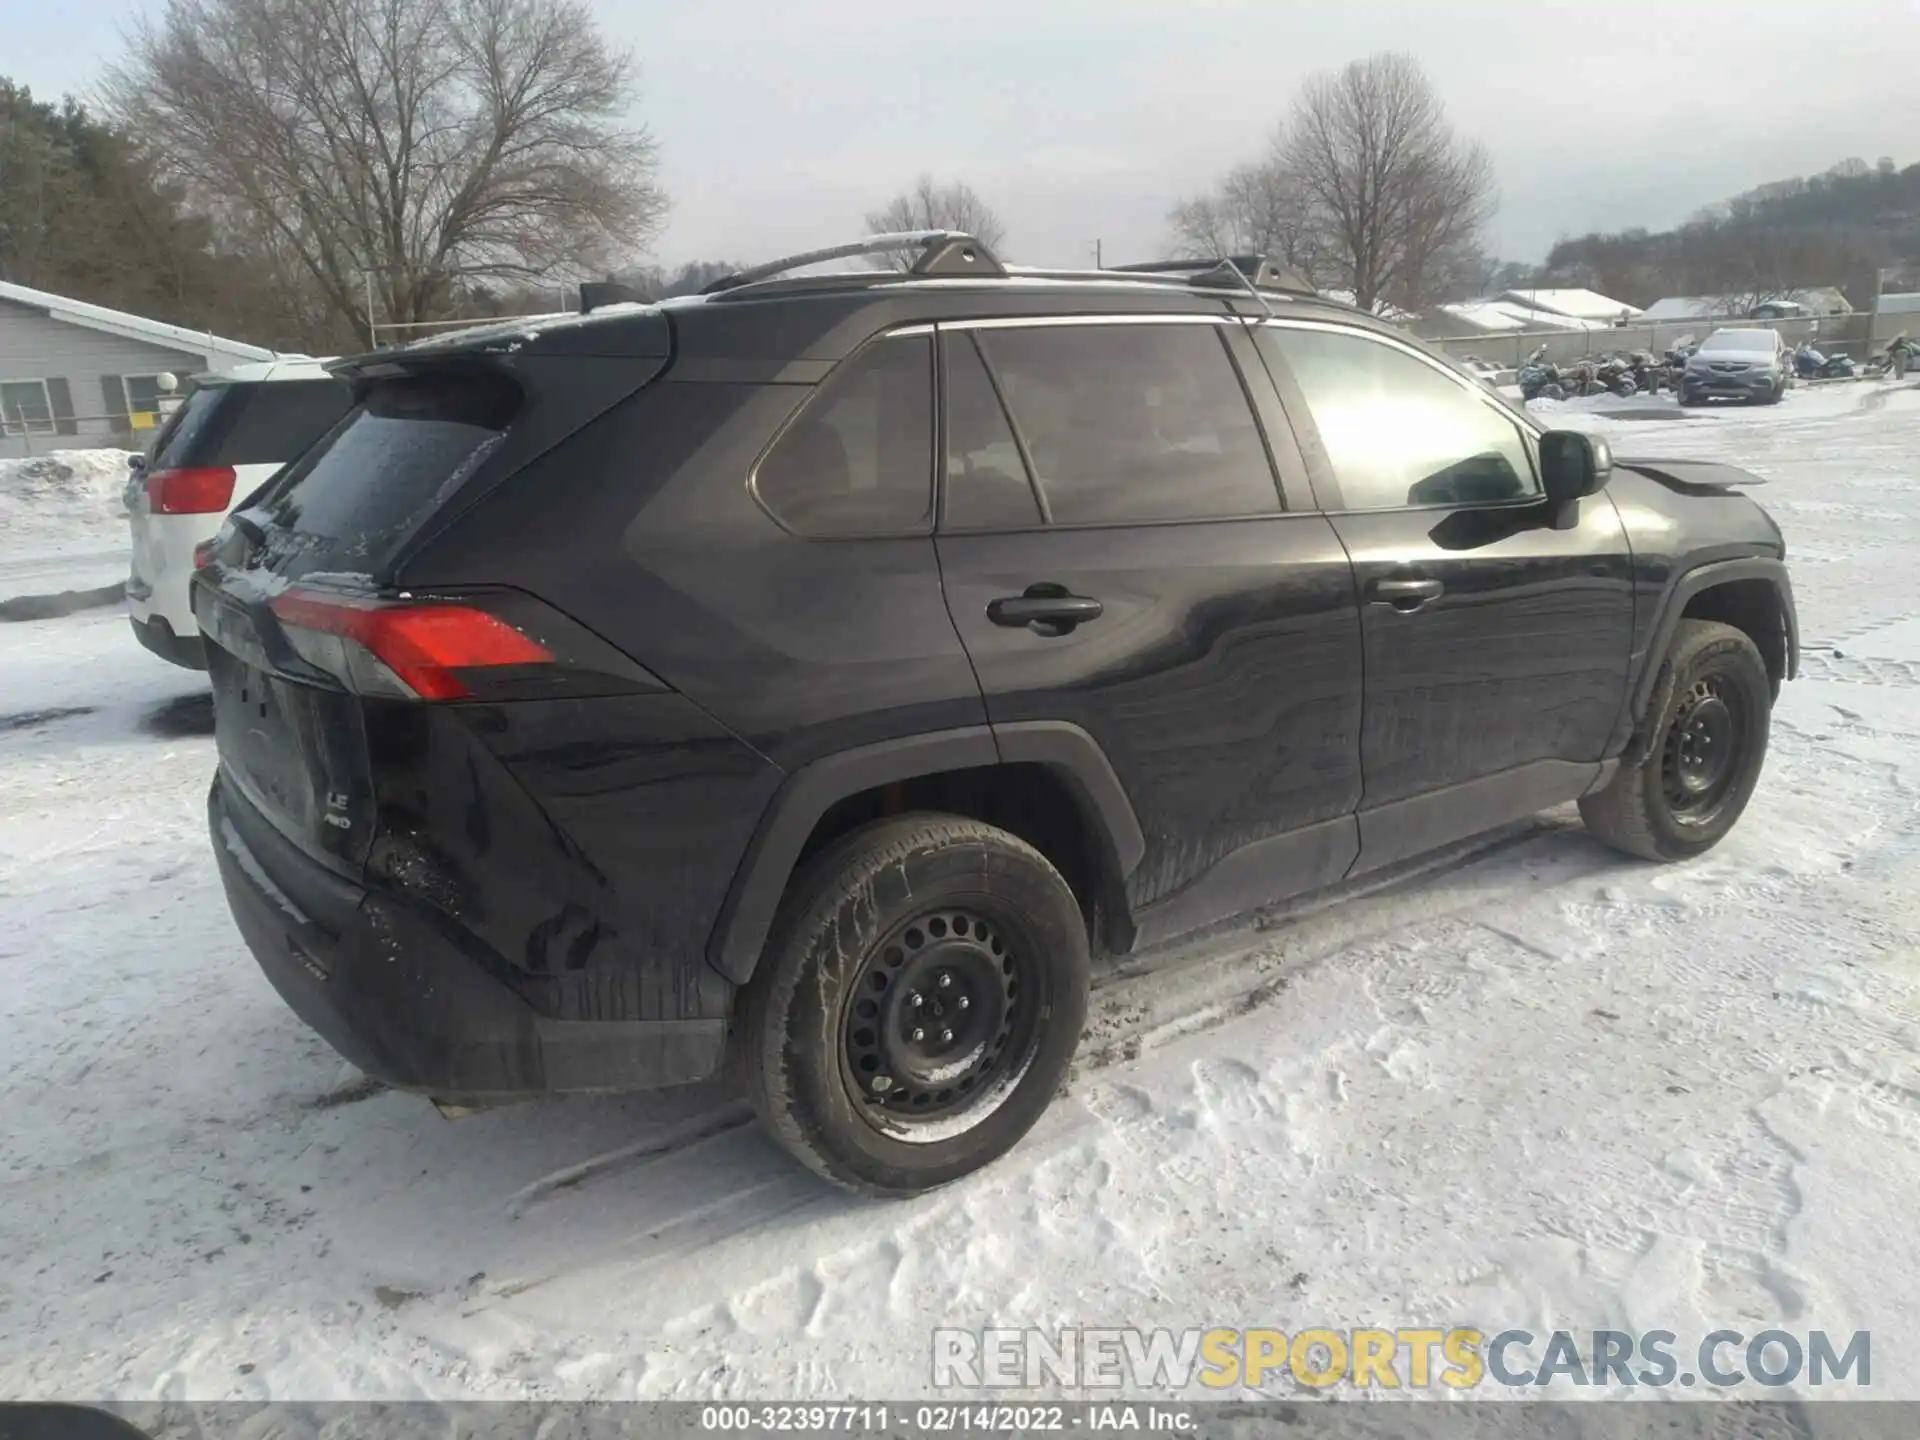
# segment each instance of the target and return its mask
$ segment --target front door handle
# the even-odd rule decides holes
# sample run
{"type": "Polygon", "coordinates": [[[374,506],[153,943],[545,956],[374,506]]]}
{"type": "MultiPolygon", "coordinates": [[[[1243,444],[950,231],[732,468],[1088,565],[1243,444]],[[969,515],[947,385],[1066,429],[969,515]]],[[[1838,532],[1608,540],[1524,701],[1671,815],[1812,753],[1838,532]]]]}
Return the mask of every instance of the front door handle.
{"type": "Polygon", "coordinates": [[[986,611],[990,623],[1007,628],[1028,628],[1043,636],[1056,637],[1070,633],[1077,625],[1100,617],[1104,612],[1100,600],[1065,593],[1062,586],[1033,585],[1021,596],[995,598],[987,604],[986,611]]]}
{"type": "Polygon", "coordinates": [[[1390,606],[1403,612],[1413,612],[1444,593],[1444,585],[1440,581],[1432,579],[1380,579],[1372,582],[1367,589],[1368,598],[1371,603],[1390,606]]]}

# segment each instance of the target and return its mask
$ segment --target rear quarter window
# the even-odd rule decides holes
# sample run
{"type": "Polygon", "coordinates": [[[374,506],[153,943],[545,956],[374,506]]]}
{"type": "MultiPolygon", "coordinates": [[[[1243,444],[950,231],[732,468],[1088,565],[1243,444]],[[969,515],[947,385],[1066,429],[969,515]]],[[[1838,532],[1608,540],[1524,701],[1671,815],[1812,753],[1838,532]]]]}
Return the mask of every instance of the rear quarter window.
{"type": "Polygon", "coordinates": [[[934,463],[932,341],[927,335],[886,337],[870,343],[822,382],[757,466],[752,484],[763,505],[792,532],[809,537],[842,538],[924,532],[931,525],[934,463]]]}

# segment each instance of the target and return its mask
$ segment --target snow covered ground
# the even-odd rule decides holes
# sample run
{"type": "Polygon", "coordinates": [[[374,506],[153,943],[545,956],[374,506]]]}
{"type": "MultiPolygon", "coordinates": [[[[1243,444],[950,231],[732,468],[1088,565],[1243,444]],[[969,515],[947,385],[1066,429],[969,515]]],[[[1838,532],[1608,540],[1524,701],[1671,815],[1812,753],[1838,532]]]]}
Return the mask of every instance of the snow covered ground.
{"type": "Polygon", "coordinates": [[[132,538],[121,494],[128,475],[128,452],[113,448],[54,452],[29,459],[0,459],[0,600],[22,595],[91,589],[127,579],[132,538]]]}
{"type": "Polygon", "coordinates": [[[1606,431],[1621,454],[1724,456],[1769,478],[1763,497],[1787,531],[1807,653],[1775,716],[1775,750],[1747,820],[1716,853],[1686,868],[1649,868],[1601,849],[1558,813],[1348,898],[1244,926],[1104,977],[1072,1087],[1017,1153],[973,1180],[910,1203],[864,1204],[826,1190],[773,1146],[720,1090],[514,1108],[448,1123],[420,1099],[372,1091],[285,1010],[228,922],[202,825],[213,748],[195,678],[139,652],[116,612],[0,627],[0,1357],[0,1395],[80,1398],[899,1397],[929,1395],[932,1326],[1397,1327],[1716,1329],[1872,1330],[1872,1396],[1920,1398],[1920,885],[1920,390],[1864,385],[1794,394],[1778,409],[1684,415],[1563,404],[1555,420],[1606,431]]]}

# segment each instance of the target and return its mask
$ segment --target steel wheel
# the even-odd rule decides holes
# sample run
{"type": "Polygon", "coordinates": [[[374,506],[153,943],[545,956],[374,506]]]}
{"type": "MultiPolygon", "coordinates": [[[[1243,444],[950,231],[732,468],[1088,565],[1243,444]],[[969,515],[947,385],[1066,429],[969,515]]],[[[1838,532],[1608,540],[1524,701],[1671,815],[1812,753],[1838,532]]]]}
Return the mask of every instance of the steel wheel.
{"type": "Polygon", "coordinates": [[[1697,826],[1713,822],[1741,770],[1741,753],[1751,726],[1743,693],[1717,675],[1697,679],[1682,698],[1668,730],[1662,752],[1661,787],[1672,817],[1681,825],[1697,826]]]}
{"type": "Polygon", "coordinates": [[[892,1138],[910,1143],[932,1143],[978,1123],[999,1107],[1031,1063],[1047,998],[1037,969],[1028,959],[1018,928],[972,907],[948,906],[901,922],[871,950],[849,992],[841,1027],[843,1076],[866,1121],[892,1138]]]}

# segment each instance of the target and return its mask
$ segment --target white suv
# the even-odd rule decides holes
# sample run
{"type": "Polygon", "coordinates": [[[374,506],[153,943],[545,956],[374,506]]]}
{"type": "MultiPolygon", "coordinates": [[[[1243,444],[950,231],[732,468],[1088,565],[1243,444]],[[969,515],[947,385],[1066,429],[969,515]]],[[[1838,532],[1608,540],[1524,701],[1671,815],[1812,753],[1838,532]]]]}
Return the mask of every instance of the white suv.
{"type": "Polygon", "coordinates": [[[189,598],[195,548],[215,535],[227,514],[341,419],[352,403],[348,385],[330,376],[319,360],[298,358],[241,366],[228,373],[198,377],[188,395],[162,428],[145,457],[136,457],[125,494],[132,530],[132,561],[126,596],[134,633],[144,646],[167,661],[190,668],[205,669],[202,643],[189,598]]]}

